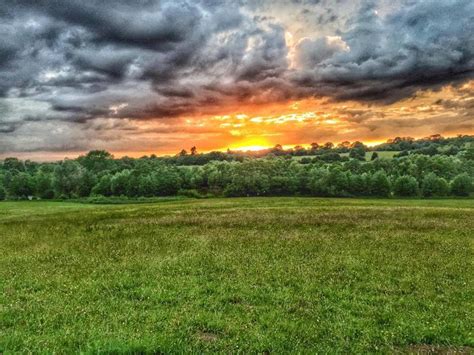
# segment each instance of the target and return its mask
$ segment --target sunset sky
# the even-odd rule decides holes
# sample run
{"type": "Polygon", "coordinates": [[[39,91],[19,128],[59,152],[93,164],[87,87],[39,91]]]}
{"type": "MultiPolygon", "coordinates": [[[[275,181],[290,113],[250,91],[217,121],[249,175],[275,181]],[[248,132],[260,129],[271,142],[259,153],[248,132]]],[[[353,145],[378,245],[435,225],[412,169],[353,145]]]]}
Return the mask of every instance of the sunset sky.
{"type": "Polygon", "coordinates": [[[43,160],[73,157],[93,149],[106,149],[117,155],[172,154],[195,145],[199,151],[268,147],[278,143],[287,146],[302,144],[361,140],[373,144],[395,136],[421,137],[437,133],[448,136],[474,133],[474,0],[386,0],[372,1],[336,0],[136,0],[13,0],[0,3],[0,158],[8,156],[43,160]]]}

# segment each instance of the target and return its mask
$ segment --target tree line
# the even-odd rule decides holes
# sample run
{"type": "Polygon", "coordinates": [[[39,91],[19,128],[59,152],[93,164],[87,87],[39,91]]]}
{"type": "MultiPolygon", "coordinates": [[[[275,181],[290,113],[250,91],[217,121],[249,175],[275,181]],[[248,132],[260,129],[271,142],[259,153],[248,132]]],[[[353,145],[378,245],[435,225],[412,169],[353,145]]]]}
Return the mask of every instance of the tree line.
{"type": "Polygon", "coordinates": [[[314,142],[305,147],[298,145],[292,148],[285,149],[279,144],[275,145],[274,147],[257,151],[236,151],[229,150],[226,152],[215,151],[209,153],[199,154],[195,146],[191,147],[189,151],[184,149],[174,156],[164,157],[158,158],[167,163],[177,165],[203,165],[211,161],[242,161],[246,158],[278,157],[305,157],[305,161],[311,158],[317,158],[328,162],[335,161],[347,160],[347,158],[364,159],[367,151],[372,158],[377,158],[377,151],[390,151],[397,152],[396,157],[400,157],[412,154],[419,154],[432,156],[437,155],[442,155],[453,156],[464,150],[466,145],[474,142],[474,137],[467,135],[460,135],[456,137],[445,138],[438,134],[416,140],[410,137],[396,137],[376,146],[369,147],[358,141],[353,142],[345,141],[335,144],[331,142],[320,143],[314,142]]]}
{"type": "MultiPolygon", "coordinates": [[[[183,195],[196,197],[211,196],[312,196],[343,197],[359,196],[388,197],[394,196],[407,197],[469,196],[473,191],[474,163],[474,137],[461,136],[456,138],[449,138],[449,144],[445,143],[443,138],[432,140],[431,144],[437,150],[437,154],[424,154],[417,145],[412,143],[412,149],[391,159],[379,158],[374,151],[370,160],[365,160],[366,147],[361,144],[350,144],[348,155],[342,157],[338,147],[323,147],[324,153],[297,158],[288,154],[270,154],[260,157],[242,154],[236,155],[231,152],[199,154],[195,148],[190,156],[199,157],[207,161],[203,164],[179,164],[170,157],[148,156],[136,159],[126,157],[117,159],[105,151],[92,151],[78,158],[49,163],[40,163],[12,158],[6,158],[0,166],[0,199],[71,199],[98,196],[123,196],[128,198],[183,195]],[[212,156],[217,158],[208,160],[212,156]]],[[[400,144],[402,140],[396,139],[389,144],[400,144]]],[[[177,157],[187,157],[182,151],[177,157]]]]}

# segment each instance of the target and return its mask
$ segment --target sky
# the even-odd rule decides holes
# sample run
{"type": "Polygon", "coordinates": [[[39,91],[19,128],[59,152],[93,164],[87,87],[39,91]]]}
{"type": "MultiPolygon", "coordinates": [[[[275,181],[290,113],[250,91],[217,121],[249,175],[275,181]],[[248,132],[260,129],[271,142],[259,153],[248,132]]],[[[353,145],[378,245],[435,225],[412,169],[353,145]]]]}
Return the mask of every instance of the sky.
{"type": "Polygon", "coordinates": [[[234,149],[254,149],[280,144],[287,146],[358,140],[372,145],[396,136],[422,137],[438,133],[447,136],[474,134],[474,1],[469,0],[115,0],[6,0],[0,2],[0,158],[10,156],[40,160],[49,160],[75,156],[94,149],[105,149],[117,155],[174,154],[193,145],[200,151],[234,149]]]}

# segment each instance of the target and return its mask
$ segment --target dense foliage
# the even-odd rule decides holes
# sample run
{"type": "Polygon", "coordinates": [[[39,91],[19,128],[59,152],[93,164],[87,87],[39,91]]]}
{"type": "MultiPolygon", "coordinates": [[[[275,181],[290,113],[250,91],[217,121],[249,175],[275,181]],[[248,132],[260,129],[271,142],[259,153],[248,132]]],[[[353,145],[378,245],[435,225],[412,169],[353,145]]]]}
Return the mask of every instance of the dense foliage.
{"type": "Polygon", "coordinates": [[[474,162],[474,136],[464,136],[445,139],[437,136],[417,141],[406,138],[397,138],[373,149],[373,153],[360,142],[344,142],[336,146],[329,142],[321,146],[313,143],[309,151],[300,147],[285,151],[280,145],[264,153],[253,153],[215,152],[199,155],[194,146],[189,154],[184,151],[174,157],[159,157],[153,156],[136,159],[128,158],[115,159],[106,151],[93,151],[74,160],[65,160],[53,163],[39,163],[7,157],[0,166],[0,199],[23,199],[27,198],[62,199],[102,196],[151,197],[158,196],[186,195],[196,197],[211,196],[376,196],[380,197],[399,196],[405,197],[416,196],[430,197],[451,195],[468,196],[473,190],[474,162]],[[383,158],[376,151],[389,150],[402,149],[392,158],[383,158]]]}

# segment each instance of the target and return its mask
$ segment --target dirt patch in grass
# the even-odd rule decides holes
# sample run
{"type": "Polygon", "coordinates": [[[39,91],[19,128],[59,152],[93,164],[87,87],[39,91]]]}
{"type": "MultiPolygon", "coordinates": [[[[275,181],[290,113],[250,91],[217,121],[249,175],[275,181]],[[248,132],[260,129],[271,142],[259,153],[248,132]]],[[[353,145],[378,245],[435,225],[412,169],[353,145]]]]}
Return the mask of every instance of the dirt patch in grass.
{"type": "Polygon", "coordinates": [[[202,332],[198,332],[197,335],[198,339],[204,342],[213,342],[217,340],[218,339],[218,335],[214,333],[201,331],[202,332]]]}

